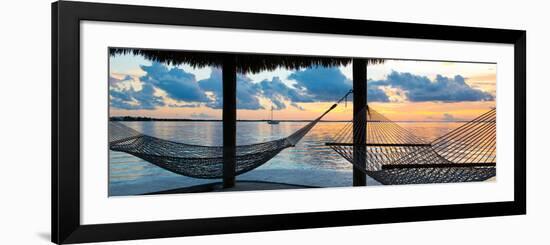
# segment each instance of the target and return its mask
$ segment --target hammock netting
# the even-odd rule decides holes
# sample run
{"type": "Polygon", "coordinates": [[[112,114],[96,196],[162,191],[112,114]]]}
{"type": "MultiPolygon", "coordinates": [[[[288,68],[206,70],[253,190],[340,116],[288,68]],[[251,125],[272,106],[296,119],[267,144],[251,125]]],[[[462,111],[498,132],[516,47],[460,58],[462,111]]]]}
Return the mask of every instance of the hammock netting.
{"type": "Polygon", "coordinates": [[[496,109],[491,110],[429,143],[413,134],[396,123],[388,119],[367,105],[361,112],[360,116],[366,117],[366,127],[355,126],[350,122],[340,130],[334,138],[334,142],[325,143],[358,169],[383,184],[404,184],[482,181],[496,176],[496,109]],[[357,139],[365,139],[364,143],[354,144],[354,132],[357,139]]]}
{"type": "MultiPolygon", "coordinates": [[[[186,176],[197,178],[211,179],[223,177],[223,146],[206,146],[187,144],[163,139],[143,134],[127,126],[120,122],[109,121],[109,146],[110,150],[128,153],[169,171],[186,176]]],[[[242,145],[236,147],[236,175],[242,174],[252,170],[267,162],[285,148],[292,147],[296,145],[323,117],[338,105],[334,104],[320,116],[285,138],[256,144],[242,145]]]]}

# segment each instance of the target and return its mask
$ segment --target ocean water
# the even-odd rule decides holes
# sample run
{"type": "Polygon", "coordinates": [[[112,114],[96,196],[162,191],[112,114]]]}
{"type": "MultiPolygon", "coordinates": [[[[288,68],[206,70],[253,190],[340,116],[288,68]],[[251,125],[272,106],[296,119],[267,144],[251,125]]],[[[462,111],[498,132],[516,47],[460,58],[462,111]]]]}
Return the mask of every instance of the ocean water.
{"type": "MultiPolygon", "coordinates": [[[[237,177],[237,180],[247,180],[277,182],[299,185],[327,187],[352,186],[352,165],[324,144],[332,141],[332,137],[346,124],[342,122],[319,122],[295,147],[287,148],[265,164],[256,169],[237,177]]],[[[185,187],[222,181],[218,179],[212,180],[196,179],[175,174],[128,154],[109,150],[109,196],[133,195],[185,187]]],[[[169,140],[186,143],[205,145],[221,145],[222,139],[222,122],[153,122],[124,122],[124,124],[145,134],[169,140]]],[[[237,145],[248,144],[268,141],[283,138],[291,134],[306,124],[305,122],[281,122],[277,125],[270,125],[265,122],[237,122],[237,145]]],[[[401,122],[400,125],[429,142],[463,124],[456,122],[401,122]]],[[[368,185],[379,185],[375,180],[367,178],[368,185]]]]}

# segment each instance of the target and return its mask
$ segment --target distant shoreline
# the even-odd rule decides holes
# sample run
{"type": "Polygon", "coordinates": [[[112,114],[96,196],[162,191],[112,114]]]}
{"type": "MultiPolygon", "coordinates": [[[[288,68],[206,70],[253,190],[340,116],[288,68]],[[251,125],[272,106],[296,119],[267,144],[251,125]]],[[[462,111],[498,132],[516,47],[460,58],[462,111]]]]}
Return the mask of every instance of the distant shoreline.
{"type": "MultiPolygon", "coordinates": [[[[172,122],[222,122],[222,119],[189,119],[167,118],[160,118],[138,117],[130,117],[127,116],[123,117],[113,117],[109,118],[109,121],[123,121],[127,122],[152,121],[156,121],[163,122],[161,121],[172,122]]],[[[392,121],[398,123],[464,123],[469,122],[469,120],[451,121],[423,121],[406,120],[402,121],[392,121]]],[[[255,119],[257,120],[252,119],[248,120],[244,119],[238,119],[237,122],[266,122],[270,120],[266,119],[255,119]]],[[[282,122],[310,122],[314,120],[276,120],[282,122]]],[[[319,122],[351,122],[351,120],[322,120],[319,122]]]]}

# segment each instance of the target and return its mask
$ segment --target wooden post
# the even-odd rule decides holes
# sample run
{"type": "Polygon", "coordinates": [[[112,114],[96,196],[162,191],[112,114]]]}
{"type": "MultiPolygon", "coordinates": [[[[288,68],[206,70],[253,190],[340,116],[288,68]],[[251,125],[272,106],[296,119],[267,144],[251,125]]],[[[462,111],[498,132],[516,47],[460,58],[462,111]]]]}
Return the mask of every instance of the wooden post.
{"type": "Polygon", "coordinates": [[[366,107],[367,91],[366,93],[367,71],[367,63],[366,59],[357,59],[353,59],[353,134],[353,159],[354,163],[353,172],[353,186],[366,186],[366,175],[358,168],[362,167],[364,169],[366,166],[366,154],[362,154],[361,152],[365,152],[366,134],[366,114],[361,112],[366,107]]]}
{"type": "Polygon", "coordinates": [[[223,117],[223,188],[229,188],[235,186],[236,159],[236,92],[237,76],[236,63],[236,59],[235,55],[229,54],[224,57],[222,68],[223,106],[222,119],[223,117]]]}

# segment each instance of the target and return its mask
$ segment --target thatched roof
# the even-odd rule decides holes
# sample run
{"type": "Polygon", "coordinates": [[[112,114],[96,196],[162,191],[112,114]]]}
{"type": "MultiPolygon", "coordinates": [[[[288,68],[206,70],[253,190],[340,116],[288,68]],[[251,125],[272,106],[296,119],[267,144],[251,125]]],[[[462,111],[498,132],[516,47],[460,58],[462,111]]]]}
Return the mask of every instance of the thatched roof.
{"type": "MultiPolygon", "coordinates": [[[[257,73],[263,71],[270,71],[278,68],[295,69],[306,68],[312,66],[338,66],[350,64],[353,58],[337,57],[309,56],[287,55],[257,54],[248,54],[238,53],[236,57],[237,71],[243,73],[257,73]]],[[[173,65],[177,65],[185,63],[195,68],[201,68],[207,66],[221,66],[224,58],[228,53],[203,52],[195,51],[156,50],[150,49],[120,48],[110,48],[109,52],[111,56],[126,54],[140,55],[149,60],[173,65]]],[[[368,64],[374,64],[383,63],[384,59],[368,59],[368,64]]]]}

